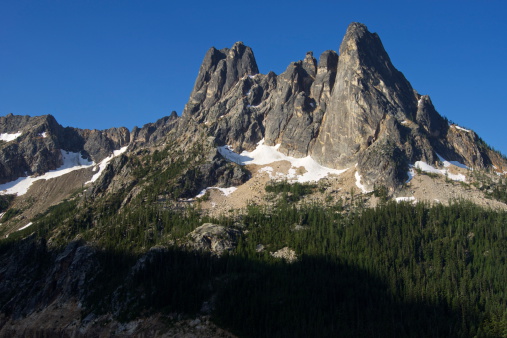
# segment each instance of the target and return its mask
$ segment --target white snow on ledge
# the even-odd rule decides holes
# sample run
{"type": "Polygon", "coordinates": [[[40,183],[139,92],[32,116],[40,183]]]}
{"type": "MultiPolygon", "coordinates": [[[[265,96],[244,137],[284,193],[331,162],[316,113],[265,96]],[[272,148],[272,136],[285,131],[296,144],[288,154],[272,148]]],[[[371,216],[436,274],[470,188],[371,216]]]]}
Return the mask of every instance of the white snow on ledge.
{"type": "Polygon", "coordinates": [[[395,200],[397,203],[404,202],[409,202],[411,201],[415,203],[416,202],[418,201],[413,196],[411,197],[399,197],[395,198],[395,200]]]}
{"type": "Polygon", "coordinates": [[[459,130],[461,130],[468,133],[472,131],[461,127],[457,125],[454,125],[452,126],[459,130]]]}
{"type": "Polygon", "coordinates": [[[204,196],[207,191],[211,189],[215,189],[221,191],[224,196],[227,196],[231,194],[238,189],[237,188],[237,187],[222,188],[218,187],[209,187],[204,189],[199,193],[199,194],[192,199],[188,200],[190,201],[204,196]]]}
{"type": "MultiPolygon", "coordinates": [[[[325,167],[319,164],[309,156],[302,158],[297,158],[285,155],[278,151],[280,144],[273,146],[264,145],[264,139],[257,144],[257,148],[250,152],[244,150],[240,155],[231,150],[231,146],[222,146],[217,148],[220,154],[230,161],[234,162],[241,165],[253,164],[262,165],[267,165],[279,161],[287,161],[291,163],[291,168],[285,177],[281,176],[279,178],[284,178],[292,182],[298,182],[300,183],[316,181],[326,177],[330,174],[338,175],[349,169],[338,170],[325,167]],[[297,175],[296,168],[304,167],[306,171],[304,174],[297,175]]],[[[264,170],[269,173],[270,169],[264,170]]]]}
{"type": "Polygon", "coordinates": [[[31,176],[29,177],[21,177],[14,181],[0,185],[0,194],[14,194],[18,196],[24,195],[35,181],[41,180],[45,180],[61,176],[73,171],[90,167],[95,164],[86,159],[82,158],[80,153],[74,153],[61,150],[63,160],[63,164],[55,170],[52,170],[40,176],[36,177],[31,176]]]}
{"type": "Polygon", "coordinates": [[[31,222],[22,227],[15,231],[20,231],[25,229],[29,227],[34,223],[31,222]]]}
{"type": "Polygon", "coordinates": [[[98,164],[96,166],[93,170],[99,170],[92,176],[91,180],[85,183],[86,184],[95,182],[101,175],[102,173],[106,168],[108,164],[113,158],[122,154],[127,150],[128,146],[124,146],[118,150],[114,150],[112,154],[104,159],[98,164]]]}
{"type": "MultiPolygon", "coordinates": [[[[357,187],[364,193],[369,193],[373,191],[374,190],[367,190],[365,186],[361,183],[361,176],[357,170],[355,173],[356,182],[355,182],[357,187]]],[[[357,167],[357,164],[356,165],[357,167]]]]}
{"type": "Polygon", "coordinates": [[[12,141],[16,139],[23,134],[21,133],[23,132],[20,132],[16,133],[8,134],[10,133],[4,133],[0,134],[0,140],[8,142],[12,141]]]}
{"type": "Polygon", "coordinates": [[[460,168],[466,169],[470,169],[470,168],[463,164],[459,162],[455,161],[448,161],[446,160],[441,156],[437,153],[437,155],[439,159],[443,164],[446,168],[451,166],[452,165],[456,166],[460,168]]]}
{"type": "MultiPolygon", "coordinates": [[[[448,171],[448,169],[438,169],[422,161],[416,161],[414,165],[410,165],[410,169],[407,173],[409,179],[405,182],[408,183],[416,174],[414,168],[418,169],[424,172],[437,174],[445,176],[453,181],[457,181],[466,182],[466,176],[462,174],[453,174],[448,171]]],[[[446,165],[445,162],[450,163],[444,160],[444,166],[449,168],[450,164],[446,165]]]]}

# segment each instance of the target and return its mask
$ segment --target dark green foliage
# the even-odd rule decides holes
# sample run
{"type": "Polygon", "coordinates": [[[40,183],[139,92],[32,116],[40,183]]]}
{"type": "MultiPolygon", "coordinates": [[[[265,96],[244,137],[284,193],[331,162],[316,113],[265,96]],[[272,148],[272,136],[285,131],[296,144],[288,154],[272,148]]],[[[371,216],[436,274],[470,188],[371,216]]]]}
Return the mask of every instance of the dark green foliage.
{"type": "Polygon", "coordinates": [[[500,181],[499,183],[494,185],[494,186],[491,190],[486,193],[486,195],[494,199],[498,200],[502,202],[507,203],[507,184],[504,182],[500,181]]]}
{"type": "Polygon", "coordinates": [[[13,195],[0,195],[0,212],[5,212],[8,208],[13,200],[15,196],[13,195]]]}
{"type": "Polygon", "coordinates": [[[294,182],[296,183],[290,183],[286,181],[270,181],[265,187],[265,191],[269,193],[273,193],[277,195],[282,194],[283,199],[289,202],[294,202],[299,200],[306,195],[310,194],[316,190],[317,186],[316,184],[304,183],[294,182]]]}
{"type": "Polygon", "coordinates": [[[144,265],[129,276],[119,296],[124,298],[127,303],[123,308],[123,319],[133,319],[141,311],[163,311],[167,313],[172,313],[176,312],[194,315],[198,313],[204,301],[210,298],[212,293],[211,283],[214,277],[225,272],[224,262],[205,254],[190,253],[172,248],[168,250],[154,250],[148,253],[144,265]]]}
{"type": "MultiPolygon", "coordinates": [[[[344,213],[341,204],[327,206],[289,203],[283,198],[273,205],[263,207],[250,205],[243,216],[209,219],[193,208],[177,211],[163,208],[156,203],[147,203],[145,195],[133,201],[129,208],[118,208],[125,197],[124,191],[78,208],[75,199],[53,207],[34,221],[40,239],[52,236],[52,243],[66,243],[78,236],[99,247],[97,274],[86,283],[86,312],[113,313],[122,321],[155,312],[194,314],[215,294],[214,320],[241,336],[298,337],[323,336],[500,336],[505,334],[507,299],[507,213],[482,209],[470,203],[456,201],[451,206],[386,202],[375,209],[361,209],[353,213],[344,213]],[[177,246],[184,243],[189,232],[207,221],[229,226],[239,221],[248,232],[241,239],[234,253],[220,258],[183,251],[177,246]],[[295,250],[299,258],[296,263],[289,264],[272,257],[270,253],[286,246],[295,250]],[[257,244],[264,245],[265,251],[257,252],[257,244]],[[163,249],[147,250],[162,245],[163,249]]],[[[273,193],[302,196],[317,187],[282,183],[265,188],[273,193]]],[[[0,246],[1,257],[16,248],[15,242],[9,241],[0,246]]]]}
{"type": "Polygon", "coordinates": [[[492,177],[481,171],[473,171],[472,174],[473,181],[473,185],[479,189],[484,193],[486,197],[490,198],[495,199],[504,203],[507,203],[507,178],[496,178],[496,180],[492,179],[492,177]]]}
{"type": "Polygon", "coordinates": [[[220,322],[247,336],[334,336],[338,335],[423,336],[467,336],[500,330],[507,299],[504,289],[507,278],[506,260],[507,256],[507,213],[487,211],[468,203],[454,203],[450,207],[388,203],[376,209],[365,209],[360,214],[345,218],[315,205],[300,209],[280,206],[271,213],[257,207],[251,207],[245,221],[251,230],[238,249],[238,255],[252,261],[271,262],[271,258],[266,253],[256,253],[255,248],[260,242],[272,251],[284,246],[293,247],[302,258],[299,263],[242,275],[224,288],[217,314],[220,322]],[[306,230],[293,232],[293,223],[306,224],[306,230]]]}
{"type": "Polygon", "coordinates": [[[0,220],[0,223],[6,222],[16,216],[20,214],[22,211],[16,208],[11,208],[7,210],[0,220]]]}
{"type": "Polygon", "coordinates": [[[374,186],[374,196],[379,198],[381,202],[382,203],[383,203],[387,202],[388,198],[388,191],[386,187],[382,185],[378,186],[374,186]]]}

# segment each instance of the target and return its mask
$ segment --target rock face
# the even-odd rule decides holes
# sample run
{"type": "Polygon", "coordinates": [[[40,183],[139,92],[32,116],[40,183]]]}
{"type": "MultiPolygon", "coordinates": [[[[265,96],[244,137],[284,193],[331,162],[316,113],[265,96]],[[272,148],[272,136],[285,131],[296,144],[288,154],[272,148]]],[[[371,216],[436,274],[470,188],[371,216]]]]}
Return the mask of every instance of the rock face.
{"type": "Polygon", "coordinates": [[[231,49],[224,49],[218,50],[213,47],[207,52],[201,67],[188,103],[185,108],[185,114],[194,115],[197,120],[204,123],[206,116],[205,111],[212,106],[242,78],[247,75],[254,75],[258,73],[257,65],[251,48],[246,46],[242,42],[238,42],[233,45],[231,49]]]}
{"type": "Polygon", "coordinates": [[[297,257],[296,252],[288,247],[285,247],[275,252],[271,252],[270,255],[276,258],[282,259],[289,263],[293,263],[297,261],[297,257]]]}
{"type": "Polygon", "coordinates": [[[142,128],[134,127],[131,134],[132,144],[133,142],[133,148],[137,148],[148,144],[157,142],[159,140],[163,139],[177,124],[178,120],[178,116],[176,112],[172,111],[170,115],[162,118],[158,120],[154,123],[149,123],[143,126],[142,128]]]}
{"type": "Polygon", "coordinates": [[[252,50],[238,42],[230,49],[217,50],[213,48],[206,54],[193,91],[184,112],[181,125],[190,120],[205,127],[208,134],[213,136],[217,145],[230,145],[237,151],[252,150],[262,138],[267,145],[281,144],[279,150],[288,155],[299,157],[311,156],[323,165],[337,169],[356,168],[364,186],[371,189],[376,184],[395,189],[406,181],[409,165],[422,160],[432,165],[439,160],[438,154],[449,160],[456,160],[471,167],[506,166],[495,153],[485,146],[475,134],[452,126],[434,108],[429,97],[416,92],[401,72],[394,67],[377,34],[369,32],[364,24],[352,23],[348,28],[339,50],[340,55],[330,49],[321,54],[318,64],[312,52],[308,52],[303,60],[291,63],[282,74],[259,74],[252,50]]]}
{"type": "Polygon", "coordinates": [[[222,226],[210,223],[206,223],[191,232],[188,236],[190,240],[187,244],[187,247],[200,251],[208,251],[219,256],[223,254],[225,251],[229,251],[235,248],[241,234],[239,230],[231,228],[227,228],[222,226]]]}
{"type": "Polygon", "coordinates": [[[96,263],[93,257],[93,250],[88,246],[75,242],[68,244],[66,248],[56,256],[48,250],[45,242],[36,242],[29,239],[21,243],[12,254],[3,257],[2,266],[0,270],[0,290],[2,290],[2,302],[3,306],[0,310],[15,319],[29,315],[35,311],[43,309],[53,303],[64,303],[72,299],[84,299],[86,291],[85,284],[88,278],[93,274],[96,263]]]}
{"type": "Polygon", "coordinates": [[[359,152],[367,148],[378,139],[380,125],[389,116],[401,121],[414,119],[417,108],[417,97],[409,83],[401,73],[395,69],[386,53],[378,36],[367,31],[365,25],[354,23],[349,26],[340,48],[340,55],[334,89],[331,97],[329,106],[316,143],[312,150],[313,157],[320,162],[328,166],[337,167],[349,167],[357,163],[357,156],[359,152]]]}
{"type": "Polygon", "coordinates": [[[101,131],[97,130],[86,130],[68,127],[64,128],[50,115],[33,117],[27,116],[15,116],[11,114],[0,118],[0,134],[20,134],[16,139],[0,142],[0,183],[8,182],[27,175],[41,174],[59,167],[62,163],[61,150],[80,153],[84,157],[97,162],[110,155],[112,151],[126,145],[130,142],[130,134],[127,128],[113,128],[101,131]]]}

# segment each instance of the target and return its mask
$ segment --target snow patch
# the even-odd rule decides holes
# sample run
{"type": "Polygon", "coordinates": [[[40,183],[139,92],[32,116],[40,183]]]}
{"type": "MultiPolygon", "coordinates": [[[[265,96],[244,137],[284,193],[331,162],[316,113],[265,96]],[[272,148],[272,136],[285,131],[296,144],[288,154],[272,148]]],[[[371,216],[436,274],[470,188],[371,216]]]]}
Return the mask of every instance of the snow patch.
{"type": "Polygon", "coordinates": [[[52,170],[40,176],[36,177],[31,176],[29,177],[21,177],[14,181],[0,185],[0,194],[14,194],[19,196],[24,195],[35,181],[42,180],[46,180],[64,175],[73,171],[90,167],[94,165],[94,163],[82,157],[80,153],[66,152],[68,151],[61,150],[63,160],[63,164],[55,170],[52,170]]]}
{"type": "Polygon", "coordinates": [[[413,165],[409,165],[410,169],[407,173],[408,178],[406,182],[404,183],[409,183],[413,178],[416,174],[414,168],[413,170],[413,165]]]}
{"type": "Polygon", "coordinates": [[[421,170],[425,172],[443,175],[448,177],[450,179],[456,181],[466,182],[466,176],[462,174],[454,174],[450,173],[447,169],[438,169],[422,161],[416,161],[414,167],[421,170]]]}
{"type": "Polygon", "coordinates": [[[402,122],[401,120],[401,124],[405,125],[409,123],[407,120],[403,120],[402,122]]]}
{"type": "Polygon", "coordinates": [[[104,159],[97,165],[95,166],[94,171],[99,170],[92,176],[91,180],[85,183],[86,184],[95,182],[101,175],[102,173],[106,168],[109,163],[113,158],[122,154],[127,150],[128,146],[124,146],[118,150],[114,150],[112,154],[104,159]]]}
{"type": "MultiPolygon", "coordinates": [[[[285,178],[290,181],[302,183],[316,181],[328,176],[330,174],[338,175],[349,169],[338,170],[325,167],[319,164],[309,156],[302,158],[296,158],[285,155],[278,151],[280,144],[273,146],[264,145],[264,139],[257,144],[257,148],[250,152],[244,151],[240,154],[235,153],[230,146],[222,146],[217,148],[220,154],[230,161],[234,162],[241,165],[253,164],[262,165],[267,165],[279,161],[287,161],[291,163],[291,168],[288,175],[285,178]],[[296,169],[302,167],[305,169],[305,173],[298,175],[296,169]]],[[[269,168],[265,170],[268,172],[269,168]]]]}
{"type": "Polygon", "coordinates": [[[461,127],[457,125],[454,125],[452,126],[459,130],[461,130],[468,133],[472,131],[461,127]]]}
{"type": "Polygon", "coordinates": [[[48,135],[47,132],[43,132],[40,134],[38,135],[43,138],[47,138],[48,135]]]}
{"type": "Polygon", "coordinates": [[[364,193],[369,193],[373,191],[374,190],[367,190],[365,186],[362,184],[361,183],[361,176],[357,170],[355,173],[356,182],[355,182],[357,187],[364,193]]]}
{"type": "Polygon", "coordinates": [[[460,168],[467,169],[471,169],[465,165],[460,163],[461,162],[453,161],[448,161],[446,160],[441,156],[437,153],[437,155],[440,161],[443,163],[444,167],[450,167],[451,165],[451,164],[460,168]]]}
{"type": "Polygon", "coordinates": [[[233,193],[233,192],[237,190],[237,187],[220,188],[216,187],[213,189],[218,189],[220,191],[226,196],[227,196],[233,193]]]}
{"type": "Polygon", "coordinates": [[[198,198],[200,198],[204,196],[208,190],[212,189],[216,189],[220,191],[221,191],[224,196],[228,196],[238,189],[237,188],[237,187],[222,188],[218,187],[210,187],[203,189],[201,192],[192,199],[187,200],[190,201],[192,201],[198,198]]]}
{"type": "Polygon", "coordinates": [[[413,197],[399,197],[395,198],[395,200],[397,203],[402,202],[411,202],[411,201],[415,203],[416,201],[415,197],[411,196],[413,197]]]}
{"type": "Polygon", "coordinates": [[[18,231],[24,230],[25,229],[29,227],[34,223],[31,222],[22,227],[17,230],[18,231]]]}
{"type": "Polygon", "coordinates": [[[0,140],[8,142],[12,141],[16,139],[23,134],[21,133],[23,132],[17,132],[19,133],[14,133],[8,134],[10,133],[4,133],[0,134],[0,140]]]}

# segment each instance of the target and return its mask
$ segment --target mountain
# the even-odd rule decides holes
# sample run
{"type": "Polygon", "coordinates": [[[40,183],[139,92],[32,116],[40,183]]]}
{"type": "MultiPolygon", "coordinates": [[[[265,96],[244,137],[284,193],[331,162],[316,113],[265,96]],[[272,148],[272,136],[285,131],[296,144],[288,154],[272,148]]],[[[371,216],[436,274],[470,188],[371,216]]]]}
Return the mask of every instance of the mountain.
{"type": "Polygon", "coordinates": [[[54,117],[50,115],[33,117],[25,116],[15,116],[11,114],[0,118],[0,133],[6,137],[10,135],[18,135],[15,139],[2,145],[0,151],[0,183],[5,183],[27,175],[41,175],[60,166],[63,162],[60,150],[80,153],[83,158],[99,162],[105,158],[112,151],[128,144],[130,140],[130,134],[127,128],[112,128],[104,131],[92,130],[83,130],[69,127],[65,128],[58,124],[54,117]]]}
{"type": "Polygon", "coordinates": [[[50,115],[33,117],[9,115],[0,117],[0,310],[0,336],[55,335],[67,336],[185,334],[205,336],[262,336],[411,335],[495,335],[505,322],[504,276],[506,256],[502,249],[507,206],[507,159],[484,143],[475,132],[451,123],[437,112],[428,95],[420,95],[393,65],[377,34],[369,32],[364,24],[351,23],[338,51],[327,50],[317,60],[311,51],[280,74],[260,74],[252,49],[240,42],[226,49],[211,48],[205,55],[189,99],[180,117],[175,112],[143,127],[88,130],[62,126],[50,115]]]}
{"type": "Polygon", "coordinates": [[[392,64],[377,34],[369,32],[363,24],[351,23],[341,44],[339,56],[335,51],[324,51],[317,62],[310,51],[303,60],[291,63],[284,73],[277,75],[272,72],[266,75],[259,74],[252,50],[239,42],[229,50],[210,49],[205,57],[188,103],[182,115],[207,126],[219,145],[230,145],[239,152],[245,149],[252,150],[262,138],[267,145],[279,144],[281,153],[296,157],[310,156],[323,165],[337,169],[356,167],[365,187],[371,190],[375,184],[384,185],[394,190],[408,180],[409,166],[420,160],[432,164],[439,161],[439,155],[448,160],[460,162],[471,168],[505,167],[505,160],[485,145],[474,132],[452,125],[436,111],[429,96],[418,94],[402,74],[392,64]]]}

